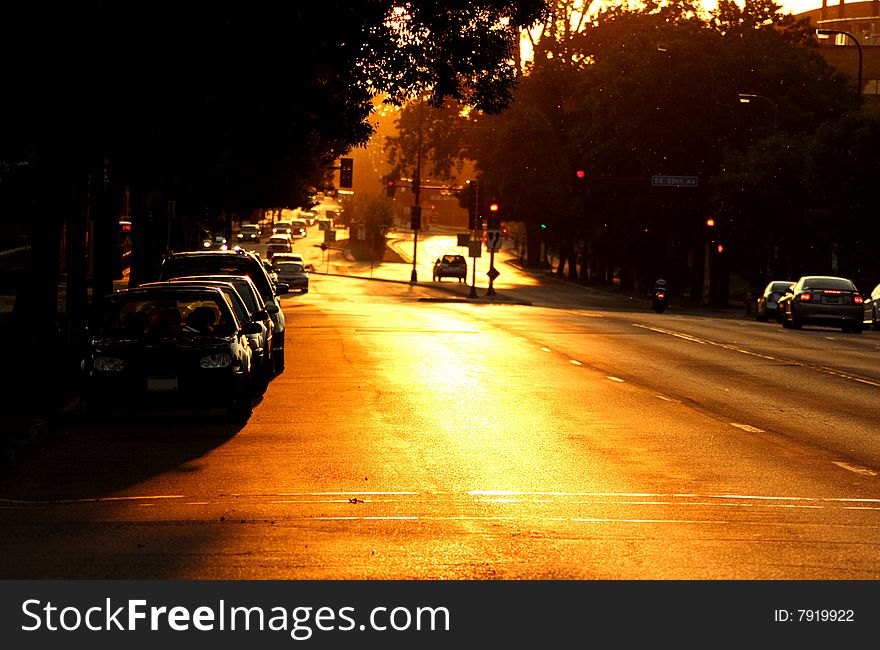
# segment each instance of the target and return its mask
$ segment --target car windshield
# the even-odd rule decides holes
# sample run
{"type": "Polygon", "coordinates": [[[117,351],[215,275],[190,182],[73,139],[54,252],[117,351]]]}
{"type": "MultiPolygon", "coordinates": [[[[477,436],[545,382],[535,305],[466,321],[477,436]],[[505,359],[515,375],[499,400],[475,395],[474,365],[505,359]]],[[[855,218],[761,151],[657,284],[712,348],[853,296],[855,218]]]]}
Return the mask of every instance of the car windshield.
{"type": "Polygon", "coordinates": [[[252,281],[248,277],[240,276],[208,275],[210,276],[200,276],[180,278],[187,280],[201,280],[225,282],[232,284],[236,289],[239,296],[247,308],[248,314],[252,314],[259,310],[264,308],[264,303],[252,281]]]}
{"type": "Polygon", "coordinates": [[[142,296],[138,295],[110,301],[98,328],[99,335],[137,339],[146,338],[175,338],[200,334],[204,335],[231,336],[235,331],[235,323],[227,305],[202,294],[183,294],[179,296],[142,296]]]}
{"type": "Polygon", "coordinates": [[[775,282],[771,284],[767,292],[785,292],[791,287],[793,283],[787,282],[775,282]]]}
{"type": "Polygon", "coordinates": [[[449,264],[460,264],[463,260],[462,256],[454,255],[445,255],[441,260],[442,263],[449,264]]]}
{"type": "Polygon", "coordinates": [[[247,224],[241,226],[241,232],[253,232],[257,230],[259,228],[255,225],[247,224]]]}
{"type": "Polygon", "coordinates": [[[277,272],[282,274],[287,273],[299,273],[303,272],[303,267],[301,264],[294,262],[283,262],[278,264],[276,268],[277,272]]]}

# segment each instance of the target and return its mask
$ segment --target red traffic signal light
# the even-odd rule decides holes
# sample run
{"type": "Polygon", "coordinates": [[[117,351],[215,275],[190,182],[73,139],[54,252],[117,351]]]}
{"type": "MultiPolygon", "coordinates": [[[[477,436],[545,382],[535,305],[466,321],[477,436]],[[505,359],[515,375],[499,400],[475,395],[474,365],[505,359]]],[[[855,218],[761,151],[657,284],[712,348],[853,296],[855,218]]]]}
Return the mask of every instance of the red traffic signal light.
{"type": "Polygon", "coordinates": [[[340,158],[340,180],[339,184],[341,188],[353,188],[353,158],[340,158]]]}
{"type": "Polygon", "coordinates": [[[715,221],[713,218],[709,217],[706,221],[706,225],[709,227],[714,227],[715,225],[715,221]]]}
{"type": "Polygon", "coordinates": [[[394,197],[396,188],[396,181],[393,179],[388,179],[386,182],[386,193],[388,197],[394,197]]]}
{"type": "Polygon", "coordinates": [[[575,173],[576,177],[579,179],[584,179],[586,175],[586,171],[582,169],[578,169],[575,173]]]}

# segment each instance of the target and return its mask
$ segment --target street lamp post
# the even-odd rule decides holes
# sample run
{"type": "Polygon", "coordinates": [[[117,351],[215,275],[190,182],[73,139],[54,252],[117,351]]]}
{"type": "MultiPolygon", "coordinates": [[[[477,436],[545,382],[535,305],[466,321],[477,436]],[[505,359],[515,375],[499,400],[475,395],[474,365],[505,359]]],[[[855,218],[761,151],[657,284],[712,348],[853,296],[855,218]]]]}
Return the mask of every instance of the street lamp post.
{"type": "Polygon", "coordinates": [[[747,104],[756,99],[760,99],[769,103],[773,111],[773,132],[775,135],[778,124],[778,109],[776,104],[766,96],[754,94],[741,93],[738,95],[740,103],[747,104]]]}
{"type": "Polygon", "coordinates": [[[817,37],[826,38],[833,35],[842,35],[852,40],[856,45],[858,52],[857,92],[857,101],[860,106],[862,99],[862,77],[863,57],[861,45],[857,38],[849,32],[821,28],[816,30],[817,37]]]}

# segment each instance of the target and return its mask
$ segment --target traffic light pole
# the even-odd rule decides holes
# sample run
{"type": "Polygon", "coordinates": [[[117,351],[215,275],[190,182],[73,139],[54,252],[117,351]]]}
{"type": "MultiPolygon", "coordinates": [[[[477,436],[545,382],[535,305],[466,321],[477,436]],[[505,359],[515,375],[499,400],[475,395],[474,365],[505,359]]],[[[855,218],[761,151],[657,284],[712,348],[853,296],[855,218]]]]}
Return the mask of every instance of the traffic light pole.
{"type": "Polygon", "coordinates": [[[413,185],[414,196],[415,200],[411,217],[411,226],[413,226],[413,264],[410,282],[417,283],[417,253],[418,233],[421,226],[421,211],[420,200],[421,178],[421,166],[423,138],[424,101],[420,105],[418,142],[416,166],[413,185]]]}

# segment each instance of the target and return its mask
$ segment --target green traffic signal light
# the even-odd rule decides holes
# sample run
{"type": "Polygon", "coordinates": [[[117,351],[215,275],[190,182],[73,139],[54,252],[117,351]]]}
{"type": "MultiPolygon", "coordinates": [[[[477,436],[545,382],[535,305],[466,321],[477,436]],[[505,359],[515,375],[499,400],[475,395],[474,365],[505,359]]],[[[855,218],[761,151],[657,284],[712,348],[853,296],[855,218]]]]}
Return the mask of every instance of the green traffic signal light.
{"type": "Polygon", "coordinates": [[[547,225],[544,223],[540,224],[540,230],[545,230],[547,229],[547,225]]]}

